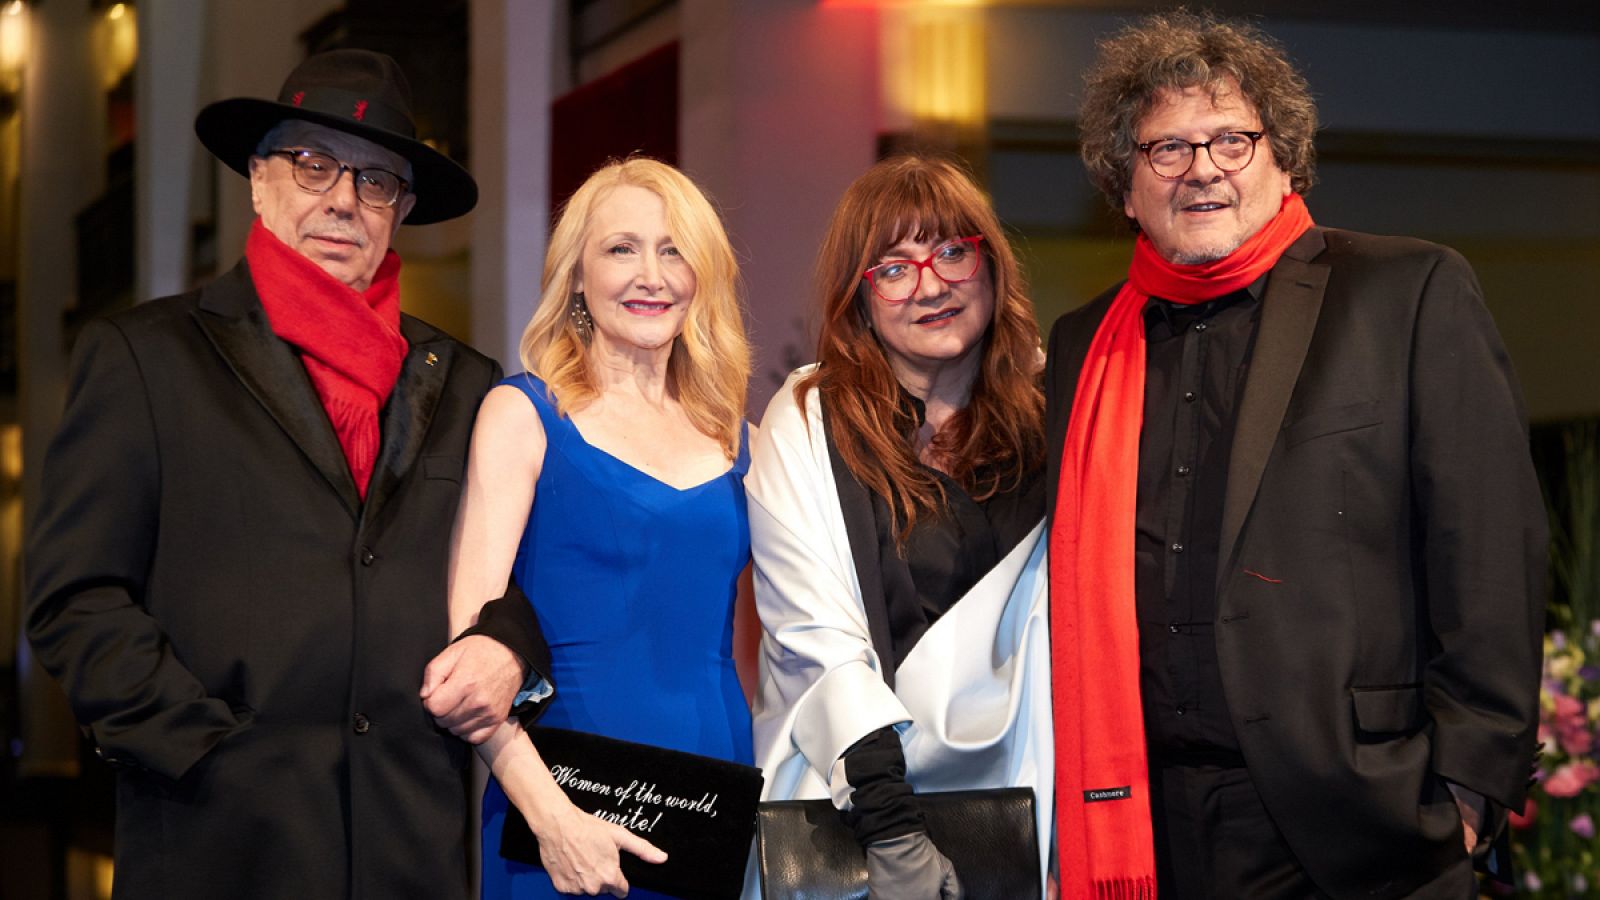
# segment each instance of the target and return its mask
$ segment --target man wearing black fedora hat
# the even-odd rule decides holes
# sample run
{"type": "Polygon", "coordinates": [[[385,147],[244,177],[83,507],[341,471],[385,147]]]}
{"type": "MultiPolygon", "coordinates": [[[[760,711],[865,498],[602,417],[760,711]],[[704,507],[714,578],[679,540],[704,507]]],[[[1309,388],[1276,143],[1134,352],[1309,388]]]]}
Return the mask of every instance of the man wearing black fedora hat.
{"type": "Polygon", "coordinates": [[[477,185],[461,167],[415,138],[406,80],[392,59],[363,50],[314,55],[290,74],[277,101],[240,98],[211,104],[195,120],[199,139],[224,163],[249,178],[256,214],[241,263],[209,286],[139,306],[87,326],[76,348],[66,412],[50,449],[28,546],[27,631],[40,660],[60,681],[101,756],[117,769],[116,898],[257,897],[465,897],[469,886],[468,748],[461,740],[505,719],[520,684],[546,660],[529,604],[515,596],[490,604],[476,631],[448,647],[445,570],[470,429],[480,398],[500,377],[497,364],[399,310],[399,259],[389,246],[400,224],[437,222],[464,214],[476,203],[477,185]]]}

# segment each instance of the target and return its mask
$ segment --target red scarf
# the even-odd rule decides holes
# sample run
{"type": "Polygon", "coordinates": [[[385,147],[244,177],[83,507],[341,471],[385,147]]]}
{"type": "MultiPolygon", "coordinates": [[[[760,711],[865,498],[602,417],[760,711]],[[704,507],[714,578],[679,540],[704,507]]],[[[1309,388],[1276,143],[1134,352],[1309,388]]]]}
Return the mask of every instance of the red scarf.
{"type": "Polygon", "coordinates": [[[1146,358],[1143,312],[1151,295],[1188,305],[1216,298],[1253,284],[1312,223],[1300,195],[1290,194],[1272,220],[1226,258],[1202,265],[1174,265],[1163,260],[1145,235],[1138,235],[1128,281],[1118,292],[1092,340],[1078,380],[1065,441],[1050,541],[1051,632],[1056,766],[1056,799],[1062,900],[1144,900],[1157,894],[1140,687],[1134,563],[1137,472],[1146,358]]]}
{"type": "Polygon", "coordinates": [[[275,334],[298,349],[306,371],[333,426],[361,497],[365,497],[381,442],[379,412],[391,393],[409,346],[400,332],[399,283],[400,258],[392,249],[387,252],[367,290],[360,292],[342,283],[273,235],[258,218],[251,228],[245,252],[254,285],[275,334]]]}

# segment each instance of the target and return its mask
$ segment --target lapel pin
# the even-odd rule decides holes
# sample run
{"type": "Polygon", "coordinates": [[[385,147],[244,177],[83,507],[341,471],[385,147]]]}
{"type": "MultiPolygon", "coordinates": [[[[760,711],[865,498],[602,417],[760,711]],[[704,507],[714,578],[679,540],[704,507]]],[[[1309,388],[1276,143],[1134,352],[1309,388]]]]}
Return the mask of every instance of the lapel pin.
{"type": "Polygon", "coordinates": [[[431,367],[436,365],[438,361],[436,354],[432,352],[428,352],[425,357],[425,364],[431,367]]]}

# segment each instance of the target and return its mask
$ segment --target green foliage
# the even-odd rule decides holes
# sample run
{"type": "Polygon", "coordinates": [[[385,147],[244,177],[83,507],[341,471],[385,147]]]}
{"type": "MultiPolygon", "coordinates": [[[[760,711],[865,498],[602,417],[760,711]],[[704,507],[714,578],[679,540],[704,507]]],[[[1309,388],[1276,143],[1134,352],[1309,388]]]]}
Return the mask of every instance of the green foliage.
{"type": "Polygon", "coordinates": [[[1600,420],[1568,425],[1562,432],[1564,467],[1561,489],[1552,492],[1546,479],[1546,499],[1551,525],[1551,576],[1554,601],[1551,611],[1554,626],[1569,632],[1600,618],[1600,420]]]}

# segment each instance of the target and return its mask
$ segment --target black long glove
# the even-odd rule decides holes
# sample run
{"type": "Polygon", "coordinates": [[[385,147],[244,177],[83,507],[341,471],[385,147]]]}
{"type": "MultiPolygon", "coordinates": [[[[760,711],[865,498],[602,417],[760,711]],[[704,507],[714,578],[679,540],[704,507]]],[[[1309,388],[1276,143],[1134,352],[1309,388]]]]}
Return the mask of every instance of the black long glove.
{"type": "Polygon", "coordinates": [[[939,852],[925,832],[919,832],[876,842],[866,848],[869,900],[961,900],[964,894],[951,862],[939,852]]]}
{"type": "Polygon", "coordinates": [[[870,900],[958,900],[963,895],[953,867],[928,838],[920,811],[913,802],[914,791],[905,778],[906,766],[900,738],[891,726],[867,734],[842,756],[853,807],[842,814],[866,853],[870,900]]]}

